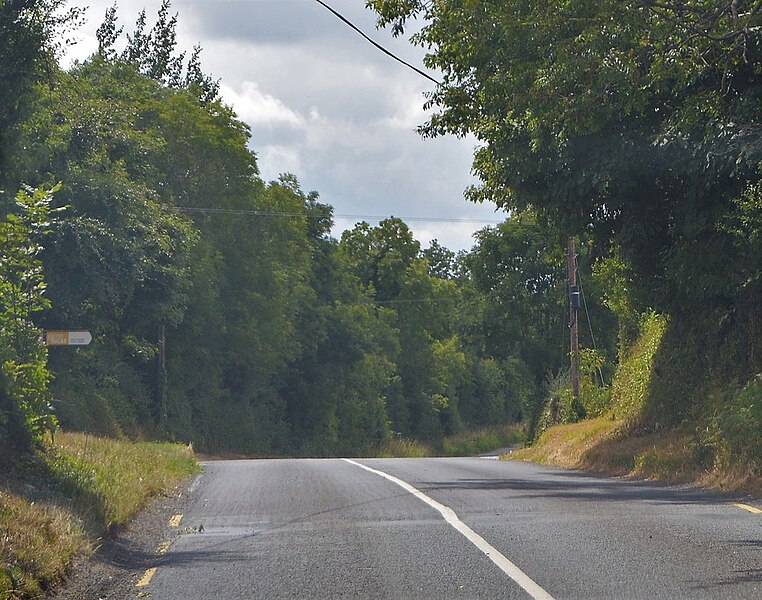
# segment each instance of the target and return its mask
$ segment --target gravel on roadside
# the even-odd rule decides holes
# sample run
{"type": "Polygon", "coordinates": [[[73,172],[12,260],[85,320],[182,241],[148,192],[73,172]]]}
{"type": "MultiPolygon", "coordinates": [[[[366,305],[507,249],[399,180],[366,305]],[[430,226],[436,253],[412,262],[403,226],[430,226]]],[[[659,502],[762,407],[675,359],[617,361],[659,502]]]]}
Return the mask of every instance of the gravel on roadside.
{"type": "Polygon", "coordinates": [[[189,504],[192,491],[202,475],[198,475],[178,487],[169,494],[155,499],[124,528],[97,541],[93,555],[75,560],[70,578],[63,586],[55,590],[49,597],[55,600],[122,600],[149,596],[136,587],[136,583],[142,578],[146,570],[160,565],[167,548],[182,531],[170,526],[169,521],[173,515],[183,514],[189,504]]]}

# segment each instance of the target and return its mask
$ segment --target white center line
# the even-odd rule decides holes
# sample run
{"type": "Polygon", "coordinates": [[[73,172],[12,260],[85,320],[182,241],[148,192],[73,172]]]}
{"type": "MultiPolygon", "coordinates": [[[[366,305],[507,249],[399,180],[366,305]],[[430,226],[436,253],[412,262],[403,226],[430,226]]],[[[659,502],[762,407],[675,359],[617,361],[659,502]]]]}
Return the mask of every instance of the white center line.
{"type": "Polygon", "coordinates": [[[524,572],[479,535],[459,519],[456,513],[450,508],[436,501],[404,481],[386,473],[372,468],[350,459],[342,459],[347,462],[384,478],[398,485],[439,512],[448,524],[458,531],[480,550],[497,566],[532,597],[537,600],[553,600],[552,596],[528,576],[524,572]]]}

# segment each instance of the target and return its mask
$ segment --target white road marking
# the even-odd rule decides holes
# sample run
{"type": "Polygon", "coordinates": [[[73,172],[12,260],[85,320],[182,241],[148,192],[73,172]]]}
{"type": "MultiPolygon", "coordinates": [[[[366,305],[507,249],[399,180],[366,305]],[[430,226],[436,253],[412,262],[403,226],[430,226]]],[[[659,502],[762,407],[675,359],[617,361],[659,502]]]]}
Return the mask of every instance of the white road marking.
{"type": "Polygon", "coordinates": [[[411,485],[400,479],[381,471],[372,468],[350,459],[342,459],[347,462],[384,478],[398,485],[439,512],[448,524],[458,531],[480,550],[497,566],[532,597],[537,600],[553,600],[552,596],[495,548],[459,519],[456,513],[449,507],[440,503],[426,495],[411,485]]]}

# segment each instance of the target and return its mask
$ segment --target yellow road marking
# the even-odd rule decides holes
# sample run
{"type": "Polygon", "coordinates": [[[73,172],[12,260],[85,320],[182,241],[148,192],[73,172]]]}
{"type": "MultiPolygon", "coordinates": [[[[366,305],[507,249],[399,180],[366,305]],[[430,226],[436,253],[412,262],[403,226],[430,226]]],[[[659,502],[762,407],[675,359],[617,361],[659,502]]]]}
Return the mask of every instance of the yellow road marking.
{"type": "Polygon", "coordinates": [[[137,582],[136,587],[144,587],[149,585],[152,578],[158,569],[156,567],[147,569],[145,573],[141,579],[137,582]]]}
{"type": "Polygon", "coordinates": [[[175,514],[169,521],[169,526],[172,527],[178,527],[184,515],[180,514],[175,514]]]}
{"type": "Polygon", "coordinates": [[[166,553],[169,549],[171,545],[171,541],[165,541],[160,544],[156,549],[156,553],[160,555],[166,554],[166,553]]]}
{"type": "Polygon", "coordinates": [[[754,514],[762,514],[762,510],[753,506],[741,503],[733,503],[733,505],[737,507],[747,511],[754,514]]]}

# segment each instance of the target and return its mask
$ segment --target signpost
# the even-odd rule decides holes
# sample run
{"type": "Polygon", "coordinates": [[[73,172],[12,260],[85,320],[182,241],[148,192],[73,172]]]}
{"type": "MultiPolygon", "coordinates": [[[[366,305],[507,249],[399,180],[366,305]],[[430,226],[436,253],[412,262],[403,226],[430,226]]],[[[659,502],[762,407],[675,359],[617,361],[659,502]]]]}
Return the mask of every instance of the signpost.
{"type": "Polygon", "coordinates": [[[89,345],[92,340],[92,334],[88,331],[77,331],[55,330],[43,331],[43,343],[47,346],[82,346],[89,345]]]}
{"type": "Polygon", "coordinates": [[[576,245],[575,238],[571,236],[568,239],[567,261],[570,315],[570,336],[571,358],[571,373],[573,394],[575,398],[579,398],[579,345],[578,322],[578,311],[580,307],[580,291],[577,285],[577,264],[576,245]]]}

